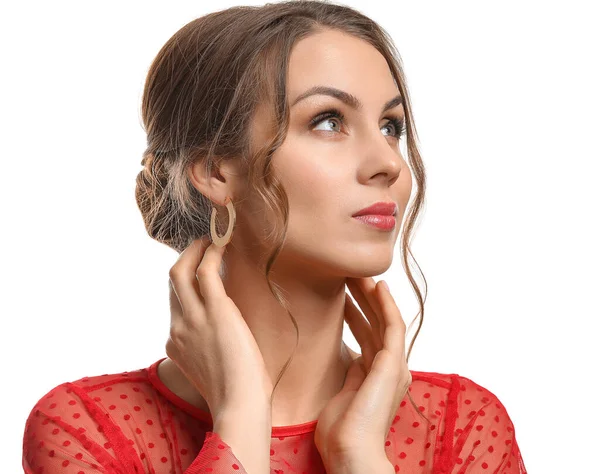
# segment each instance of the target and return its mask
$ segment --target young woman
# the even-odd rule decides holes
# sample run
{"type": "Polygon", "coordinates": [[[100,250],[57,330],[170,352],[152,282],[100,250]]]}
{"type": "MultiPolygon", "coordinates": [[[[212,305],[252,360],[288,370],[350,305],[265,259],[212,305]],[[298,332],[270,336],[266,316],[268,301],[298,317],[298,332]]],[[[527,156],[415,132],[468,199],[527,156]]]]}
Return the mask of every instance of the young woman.
{"type": "Polygon", "coordinates": [[[406,327],[399,309],[385,284],[371,279],[389,268],[404,215],[408,215],[401,238],[404,266],[419,297],[422,324],[424,302],[408,266],[410,233],[424,201],[425,177],[400,59],[389,36],[373,21],[351,8],[317,1],[294,1],[254,7],[237,7],[206,15],[183,26],[160,50],[149,71],[141,104],[148,141],[135,195],[149,235],[181,254],[169,273],[171,322],[165,357],[145,368],[123,373],[92,376],[58,385],[38,401],[28,418],[23,441],[23,466],[26,473],[250,473],[485,473],[526,474],[511,421],[502,403],[489,391],[464,376],[408,370],[405,346],[406,327]],[[341,340],[345,320],[362,348],[355,354],[341,340]],[[413,207],[407,211],[414,176],[417,186],[413,207]],[[400,141],[406,140],[407,160],[400,151],[400,141]],[[345,292],[346,285],[361,310],[345,292]]]}

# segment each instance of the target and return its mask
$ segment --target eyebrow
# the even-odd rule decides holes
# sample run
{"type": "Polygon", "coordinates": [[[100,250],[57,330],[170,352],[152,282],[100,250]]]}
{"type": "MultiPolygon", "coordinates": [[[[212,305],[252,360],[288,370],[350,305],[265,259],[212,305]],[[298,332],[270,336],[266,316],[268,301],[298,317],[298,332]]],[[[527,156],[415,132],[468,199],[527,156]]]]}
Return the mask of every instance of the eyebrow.
{"type": "MultiPolygon", "coordinates": [[[[290,108],[310,96],[315,95],[327,95],[336,98],[355,110],[360,111],[363,109],[363,105],[357,97],[349,93],[333,87],[323,86],[314,86],[309,89],[298,96],[292,104],[290,108]]],[[[404,101],[401,95],[398,95],[384,104],[382,109],[382,113],[400,104],[404,107],[404,101]]]]}

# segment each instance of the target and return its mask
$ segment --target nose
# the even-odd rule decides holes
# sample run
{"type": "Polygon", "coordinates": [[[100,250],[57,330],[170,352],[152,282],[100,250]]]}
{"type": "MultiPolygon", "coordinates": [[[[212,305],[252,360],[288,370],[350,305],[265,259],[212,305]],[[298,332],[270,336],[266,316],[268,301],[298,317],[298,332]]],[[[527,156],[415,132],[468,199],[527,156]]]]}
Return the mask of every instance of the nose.
{"type": "Polygon", "coordinates": [[[398,142],[383,135],[378,130],[378,136],[366,138],[366,145],[363,154],[364,159],[362,163],[361,174],[364,179],[369,180],[374,178],[385,179],[390,187],[397,180],[402,169],[403,161],[398,142]]]}

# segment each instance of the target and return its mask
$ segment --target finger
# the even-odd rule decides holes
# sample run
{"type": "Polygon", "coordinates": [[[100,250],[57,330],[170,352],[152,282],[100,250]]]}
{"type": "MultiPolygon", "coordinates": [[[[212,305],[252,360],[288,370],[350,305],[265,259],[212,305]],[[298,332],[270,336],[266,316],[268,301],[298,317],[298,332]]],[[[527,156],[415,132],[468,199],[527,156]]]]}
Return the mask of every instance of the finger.
{"type": "Polygon", "coordinates": [[[381,349],[383,343],[382,336],[383,333],[380,327],[379,318],[376,313],[379,309],[375,300],[370,295],[372,289],[375,285],[372,279],[362,279],[347,278],[346,283],[353,296],[360,306],[363,312],[367,318],[371,326],[376,347],[377,350],[381,349]]]}
{"type": "Polygon", "coordinates": [[[405,360],[405,343],[406,327],[400,312],[390,292],[385,287],[382,282],[378,282],[377,289],[380,300],[380,304],[382,309],[381,313],[385,326],[385,330],[383,343],[385,348],[398,357],[398,360],[405,360]]]}
{"type": "Polygon", "coordinates": [[[382,285],[382,282],[375,283],[372,278],[364,278],[358,281],[358,284],[362,289],[377,319],[377,323],[378,333],[382,342],[381,348],[383,347],[383,343],[386,325],[381,304],[380,297],[378,293],[377,284],[382,285]]]}
{"type": "Polygon", "coordinates": [[[171,268],[169,272],[169,277],[173,293],[175,294],[181,307],[182,316],[186,314],[195,313],[202,314],[203,308],[203,302],[198,291],[196,291],[197,284],[196,279],[196,270],[202,259],[209,240],[205,238],[201,238],[193,241],[187,248],[182,251],[176,262],[171,268]]]}
{"type": "Polygon", "coordinates": [[[401,402],[405,395],[412,381],[412,377],[406,361],[405,343],[406,337],[406,325],[391,293],[382,282],[378,282],[377,289],[382,310],[382,316],[385,322],[384,346],[388,351],[394,355],[393,359],[396,363],[397,388],[388,420],[387,431],[392,424],[393,420],[401,402]]]}
{"type": "Polygon", "coordinates": [[[347,371],[343,386],[341,391],[348,391],[355,392],[359,390],[366,376],[366,374],[361,365],[362,363],[359,357],[351,363],[347,371]]]}
{"type": "Polygon", "coordinates": [[[168,286],[169,284],[169,302],[171,317],[171,322],[172,324],[176,322],[181,320],[183,316],[183,309],[174,288],[173,283],[169,277],[168,286]]]}
{"type": "Polygon", "coordinates": [[[354,336],[361,348],[361,352],[365,365],[366,371],[369,371],[374,357],[377,351],[373,339],[372,331],[371,327],[362,314],[356,307],[347,292],[345,298],[344,316],[345,320],[348,324],[354,336]]]}
{"type": "Polygon", "coordinates": [[[220,247],[213,242],[208,246],[200,263],[195,272],[200,293],[207,305],[211,302],[207,300],[225,298],[227,295],[219,271],[223,256],[226,246],[220,247]]]}

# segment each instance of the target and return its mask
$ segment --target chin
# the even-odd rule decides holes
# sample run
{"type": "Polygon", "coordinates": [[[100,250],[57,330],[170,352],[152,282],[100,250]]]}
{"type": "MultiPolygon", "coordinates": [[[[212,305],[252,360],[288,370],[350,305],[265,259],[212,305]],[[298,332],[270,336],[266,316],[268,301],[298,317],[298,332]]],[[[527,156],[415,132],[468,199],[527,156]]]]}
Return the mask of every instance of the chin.
{"type": "Polygon", "coordinates": [[[390,251],[389,255],[376,255],[370,254],[362,256],[358,253],[351,254],[349,262],[347,261],[346,269],[347,277],[357,278],[370,277],[381,275],[389,269],[393,259],[390,251]]]}

